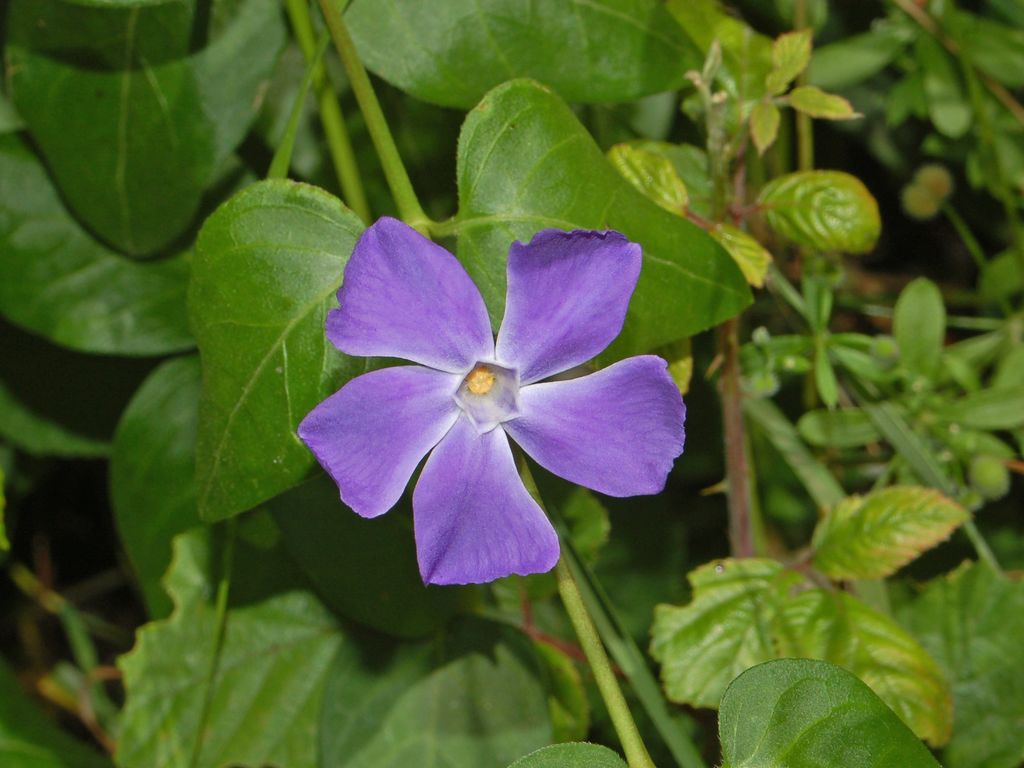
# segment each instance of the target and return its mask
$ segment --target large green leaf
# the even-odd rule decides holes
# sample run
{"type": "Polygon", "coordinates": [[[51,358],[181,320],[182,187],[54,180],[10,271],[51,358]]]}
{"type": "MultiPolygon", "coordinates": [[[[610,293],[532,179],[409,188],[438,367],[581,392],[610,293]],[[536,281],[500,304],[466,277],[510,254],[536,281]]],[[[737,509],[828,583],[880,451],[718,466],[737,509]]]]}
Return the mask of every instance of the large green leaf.
{"type": "Polygon", "coordinates": [[[945,333],[946,314],[944,304],[937,286],[926,278],[918,278],[907,285],[900,294],[894,308],[893,331],[899,347],[901,363],[909,372],[927,378],[933,377],[940,363],[945,333]]]}
{"type": "Polygon", "coordinates": [[[160,582],[170,562],[173,537],[199,523],[196,507],[195,472],[195,443],[198,399],[200,388],[200,365],[195,355],[166,361],[149,376],[125,410],[115,434],[110,464],[110,485],[111,499],[119,534],[134,568],[151,618],[160,618],[170,613],[172,605],[160,582]]]}
{"type": "Polygon", "coordinates": [[[732,683],[722,699],[719,720],[719,729],[723,753],[723,768],[819,768],[823,766],[856,766],[860,768],[938,768],[938,763],[890,709],[863,683],[846,671],[827,663],[802,659],[783,659],[762,664],[744,673],[732,683]]]}
{"type": "Polygon", "coordinates": [[[423,586],[417,566],[411,511],[407,502],[381,518],[372,520],[362,519],[340,501],[337,487],[324,475],[273,499],[267,506],[280,528],[284,545],[308,577],[325,603],[341,614],[379,630],[402,637],[424,635],[436,629],[454,613],[465,590],[457,587],[423,586]]]}
{"type": "Polygon", "coordinates": [[[161,354],[192,346],[185,305],[190,264],[184,256],[142,263],[126,259],[93,239],[66,211],[58,193],[37,159],[19,138],[12,134],[0,136],[0,311],[11,321],[62,345],[87,352],[132,355],[161,354]]]}
{"type": "Polygon", "coordinates": [[[390,644],[377,637],[343,647],[331,671],[325,695],[319,736],[321,764],[349,768],[402,768],[415,765],[433,765],[457,768],[506,765],[521,755],[551,742],[552,732],[538,663],[528,638],[510,627],[472,617],[455,622],[430,643],[390,644]]]}
{"type": "MultiPolygon", "coordinates": [[[[329,613],[309,592],[293,590],[241,599],[227,612],[222,646],[213,680],[208,679],[217,629],[216,612],[211,604],[211,547],[199,533],[190,533],[177,538],[174,561],[165,583],[176,604],[172,617],[145,625],[138,633],[134,649],[119,659],[127,693],[116,760],[123,767],[162,766],[169,768],[218,768],[229,765],[286,765],[290,768],[317,768],[316,734],[327,673],[343,639],[336,622],[329,613]],[[195,763],[191,757],[201,730],[202,745],[195,763]],[[209,703],[202,729],[200,723],[208,691],[209,703]]],[[[252,588],[251,580],[236,570],[238,586],[252,588]]],[[[264,571],[274,571],[275,563],[268,558],[259,564],[264,571]]]]}
{"type": "Polygon", "coordinates": [[[626,768],[626,764],[619,755],[606,747],[600,745],[587,743],[566,743],[545,747],[512,763],[508,768],[626,768]]]}
{"type": "Polygon", "coordinates": [[[346,11],[346,19],[360,53],[369,68],[393,84],[419,98],[446,106],[471,107],[491,88],[516,77],[532,77],[557,90],[566,100],[588,102],[615,102],[679,88],[688,69],[699,67],[699,52],[658,0],[539,0],[525,5],[517,0],[450,0],[444,3],[424,3],[419,0],[355,0],[346,11]]]}
{"type": "Polygon", "coordinates": [[[319,402],[365,365],[340,355],[324,337],[325,313],[333,306],[345,264],[363,224],[334,197],[311,186],[280,180],[260,183],[247,188],[219,208],[205,223],[198,240],[189,299],[191,318],[201,354],[204,373],[197,441],[198,500],[200,515],[211,520],[225,518],[251,508],[299,482],[313,466],[313,457],[294,433],[299,421],[319,402]]]}
{"type": "Polygon", "coordinates": [[[458,234],[458,254],[481,290],[496,326],[500,321],[505,299],[506,255],[513,240],[527,241],[539,229],[615,229],[644,246],[644,265],[622,334],[609,352],[610,357],[643,352],[711,326],[739,312],[751,299],[743,276],[725,251],[698,227],[658,207],[618,175],[565,103],[549,90],[533,82],[519,80],[496,88],[469,114],[460,136],[458,156],[459,211],[452,229],[458,234]]]}
{"type": "Polygon", "coordinates": [[[773,229],[797,243],[817,250],[862,253],[872,249],[880,234],[881,223],[877,202],[860,180],[849,174],[838,171],[803,171],[787,174],[768,183],[759,194],[759,203],[765,207],[766,218],[773,229]]]}
{"type": "Polygon", "coordinates": [[[0,661],[0,764],[7,768],[109,768],[110,762],[63,732],[40,711],[25,695],[17,679],[4,662],[0,661]]]}
{"type": "Polygon", "coordinates": [[[789,600],[780,612],[775,634],[778,656],[814,658],[834,663],[855,674],[889,705],[918,736],[937,746],[949,738],[952,719],[952,700],[949,686],[936,663],[914,638],[892,619],[876,611],[847,592],[810,589],[789,600]]]}
{"type": "Polygon", "coordinates": [[[693,602],[683,607],[660,605],[656,608],[652,634],[651,655],[662,664],[661,676],[667,696],[674,702],[709,707],[716,707],[728,683],[745,669],[776,656],[771,639],[771,627],[788,591],[801,580],[799,574],[785,570],[777,561],[751,558],[742,560],[722,560],[703,565],[688,575],[693,588],[693,602]]]}
{"type": "Polygon", "coordinates": [[[969,513],[960,505],[933,489],[917,486],[895,486],[873,492],[863,497],[852,495],[827,512],[816,528],[813,539],[815,567],[836,580],[884,578],[948,537],[958,526],[969,518],[969,513]]]}
{"type": "Polygon", "coordinates": [[[147,254],[170,243],[190,225],[206,185],[246,132],[258,105],[260,88],[269,76],[284,38],[280,9],[274,0],[219,1],[208,15],[216,22],[203,29],[206,14],[197,14],[195,2],[178,2],[150,7],[93,8],[68,4],[62,0],[13,0],[8,18],[8,71],[11,94],[71,208],[102,238],[131,254],[147,254]],[[210,38],[207,46],[192,54],[197,31],[210,38]]]}
{"type": "Polygon", "coordinates": [[[952,684],[955,716],[952,737],[943,754],[944,763],[950,768],[1014,768],[1024,761],[1024,669],[1019,662],[1020,641],[1024,634],[1024,582],[996,574],[983,564],[972,564],[932,582],[921,596],[900,611],[900,618],[942,667],[952,684]]]}

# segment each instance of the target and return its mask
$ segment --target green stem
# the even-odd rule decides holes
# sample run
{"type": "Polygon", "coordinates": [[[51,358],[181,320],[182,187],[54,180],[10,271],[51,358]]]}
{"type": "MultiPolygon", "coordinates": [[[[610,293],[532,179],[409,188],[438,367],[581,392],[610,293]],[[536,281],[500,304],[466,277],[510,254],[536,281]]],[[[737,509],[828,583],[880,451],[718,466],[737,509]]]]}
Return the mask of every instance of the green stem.
{"type": "MultiPolygon", "coordinates": [[[[802,171],[809,171],[813,169],[814,161],[813,127],[811,117],[800,111],[795,111],[797,142],[797,155],[798,169],[802,171]]],[[[797,30],[807,28],[807,0],[796,0],[794,10],[794,25],[797,30]]],[[[799,74],[796,81],[798,86],[803,86],[807,84],[806,70],[799,74]]]]}
{"type": "Polygon", "coordinates": [[[320,7],[337,50],[341,59],[380,160],[385,176],[401,218],[408,224],[424,234],[428,233],[430,221],[422,209],[414,190],[368,75],[359,58],[342,16],[333,0],[319,0],[320,7]]]}
{"type": "MultiPolygon", "coordinates": [[[[371,216],[356,158],[350,140],[341,108],[331,84],[324,64],[321,60],[313,65],[313,86],[317,95],[320,117],[328,148],[344,200],[350,209],[366,223],[370,222],[371,216]]],[[[314,63],[317,47],[316,38],[308,7],[307,0],[286,0],[287,12],[296,38],[308,64],[314,63]]]]}
{"type": "Polygon", "coordinates": [[[561,558],[556,566],[556,575],[559,593],[592,671],[597,685],[621,742],[630,768],[655,768],[647,751],[615,676],[608,657],[592,620],[586,608],[578,586],[565,560],[561,558]]]}

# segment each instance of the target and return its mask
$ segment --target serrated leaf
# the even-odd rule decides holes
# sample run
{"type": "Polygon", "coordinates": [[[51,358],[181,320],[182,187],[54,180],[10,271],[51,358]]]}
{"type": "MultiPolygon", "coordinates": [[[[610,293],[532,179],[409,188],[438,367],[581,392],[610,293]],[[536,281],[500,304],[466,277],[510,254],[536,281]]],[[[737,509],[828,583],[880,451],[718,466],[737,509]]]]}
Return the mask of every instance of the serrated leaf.
{"type": "Polygon", "coordinates": [[[894,308],[893,323],[893,333],[899,347],[901,364],[910,372],[929,379],[934,376],[940,363],[945,333],[945,306],[938,288],[927,278],[917,278],[906,286],[898,298],[894,308]]]}
{"type": "Polygon", "coordinates": [[[466,119],[460,137],[458,155],[459,210],[453,229],[458,236],[458,255],[483,294],[496,328],[504,309],[507,253],[512,240],[526,241],[540,229],[616,229],[642,245],[645,257],[640,280],[632,299],[623,331],[602,359],[612,360],[656,347],[708,327],[736,313],[750,301],[750,293],[741,274],[723,249],[698,227],[662,209],[632,188],[605,160],[596,144],[565,103],[544,87],[529,81],[513,81],[491,91],[466,119]]]}
{"type": "Polygon", "coordinates": [[[775,142],[778,132],[780,121],[780,112],[777,106],[770,101],[758,101],[751,111],[749,127],[751,137],[759,155],[763,155],[766,150],[775,142]]]}
{"type": "Polygon", "coordinates": [[[770,628],[787,593],[802,577],[773,560],[751,559],[713,561],[694,570],[687,576],[693,588],[693,600],[684,607],[657,605],[652,630],[651,655],[662,665],[661,676],[666,695],[674,702],[707,707],[715,707],[727,686],[739,673],[755,664],[774,658],[775,654],[770,635],[770,628]]]}
{"type": "Polygon", "coordinates": [[[791,107],[814,118],[836,120],[849,119],[860,116],[855,111],[848,100],[840,96],[828,93],[815,86],[801,86],[792,90],[786,97],[791,107]]]}
{"type": "Polygon", "coordinates": [[[0,296],[0,310],[10,321],[66,347],[92,353],[130,355],[157,355],[189,348],[194,344],[188,326],[185,299],[190,268],[186,255],[138,263],[117,254],[95,240],[67,212],[44,168],[18,135],[0,135],[0,296]]]}
{"type": "Polygon", "coordinates": [[[770,95],[777,95],[785,91],[789,84],[806,69],[811,57],[812,31],[808,29],[803,29],[783,34],[774,41],[772,48],[772,62],[773,68],[766,78],[766,87],[770,95]]]}
{"type": "Polygon", "coordinates": [[[700,55],[691,41],[658,0],[539,0],[524,8],[517,0],[493,0],[484,4],[470,0],[450,0],[442,4],[423,3],[417,0],[351,3],[345,17],[362,59],[371,70],[399,88],[423,100],[446,106],[470,108],[490,89],[510,79],[529,76],[542,82],[573,102],[622,102],[680,87],[687,70],[699,67],[700,55]]]}
{"type": "Polygon", "coordinates": [[[330,194],[310,186],[277,179],[256,184],[235,195],[207,220],[199,236],[189,296],[190,313],[204,369],[197,441],[198,503],[201,516],[211,521],[226,518],[251,508],[300,482],[314,465],[313,458],[294,432],[300,420],[320,401],[338,389],[345,379],[365,370],[365,362],[352,360],[335,351],[324,336],[324,322],[342,278],[344,266],[364,225],[330,194]]]}
{"type": "Polygon", "coordinates": [[[198,524],[195,481],[195,443],[198,401],[201,379],[198,357],[194,355],[166,361],[148,377],[126,408],[115,433],[110,464],[110,494],[118,531],[134,569],[151,618],[159,618],[170,614],[172,605],[161,584],[161,579],[170,562],[174,537],[198,524]]]}
{"type": "Polygon", "coordinates": [[[878,442],[882,438],[868,416],[861,409],[845,408],[840,410],[817,410],[808,412],[801,416],[797,424],[797,428],[802,438],[812,445],[824,448],[855,448],[878,442]]]}
{"type": "Polygon", "coordinates": [[[936,490],[915,486],[895,486],[870,493],[865,496],[851,496],[826,513],[816,528],[813,539],[815,567],[836,580],[884,578],[948,537],[959,525],[969,519],[968,511],[936,490]]]}
{"type": "Polygon", "coordinates": [[[619,755],[606,747],[600,745],[587,743],[568,743],[548,746],[515,761],[507,768],[626,768],[626,764],[619,755]]]}
{"type": "Polygon", "coordinates": [[[1019,662],[1020,638],[1024,636],[1024,583],[996,574],[983,563],[967,565],[930,583],[922,595],[899,611],[899,617],[937,661],[952,684],[955,716],[952,738],[942,754],[944,764],[950,768],[1016,768],[1024,759],[1024,731],[1019,726],[1024,720],[1024,669],[1019,662]]]}
{"type": "Polygon", "coordinates": [[[957,400],[945,403],[937,409],[937,415],[944,420],[967,428],[983,430],[1010,430],[1024,425],[1024,385],[1019,385],[987,389],[968,394],[957,400]]]}
{"type": "Polygon", "coordinates": [[[942,745],[949,737],[952,721],[952,699],[948,684],[936,663],[913,637],[892,619],[876,611],[847,592],[810,589],[789,600],[779,613],[775,630],[778,655],[821,659],[839,665],[862,680],[920,737],[934,745],[942,745]]]}
{"type": "Polygon", "coordinates": [[[222,29],[206,29],[203,14],[196,15],[193,4],[177,2],[154,6],[84,7],[57,0],[14,0],[7,18],[9,91],[70,208],[99,236],[126,253],[145,256],[169,244],[190,225],[206,188],[223,162],[246,133],[259,102],[258,93],[271,72],[284,37],[282,15],[276,0],[219,1],[217,12],[206,14],[224,25],[222,29]],[[194,52],[191,45],[207,34],[210,44],[194,52]],[[226,5],[231,23],[222,23],[226,5]]]}
{"type": "MultiPolygon", "coordinates": [[[[207,680],[216,631],[216,612],[210,601],[211,548],[200,534],[190,533],[176,539],[174,562],[165,582],[176,606],[171,618],[147,624],[138,633],[134,649],[118,659],[124,678],[126,699],[116,757],[118,765],[217,768],[227,765],[287,765],[293,768],[314,768],[318,765],[315,739],[328,670],[344,639],[332,615],[308,592],[293,590],[241,599],[228,611],[220,655],[213,680],[207,680]],[[202,733],[199,728],[208,688],[210,701],[202,733]],[[196,762],[191,761],[196,736],[203,740],[196,762]]],[[[240,574],[235,586],[253,588],[240,574]]]]}
{"type": "Polygon", "coordinates": [[[807,171],[788,174],[774,180],[764,187],[758,201],[766,208],[765,214],[770,226],[778,232],[801,245],[825,251],[834,250],[852,253],[863,253],[872,249],[880,233],[881,224],[877,202],[860,180],[853,176],[839,171],[807,171]]]}
{"type": "Polygon", "coordinates": [[[529,639],[511,627],[468,616],[452,623],[429,643],[387,643],[375,635],[358,644],[344,644],[332,669],[325,693],[318,737],[321,764],[349,768],[404,768],[421,765],[454,766],[498,766],[551,742],[552,732],[545,694],[540,681],[541,671],[529,639]]]}
{"type": "Polygon", "coordinates": [[[109,760],[68,735],[44,714],[25,694],[15,675],[4,662],[0,660],[0,763],[6,768],[110,768],[111,764],[109,760]]]}
{"type": "Polygon", "coordinates": [[[649,151],[640,146],[625,144],[617,144],[610,149],[607,156],[610,163],[633,187],[663,208],[678,215],[684,215],[689,201],[687,190],[670,160],[663,155],[649,151]]]}
{"type": "Polygon", "coordinates": [[[927,750],[876,694],[853,675],[831,664],[803,659],[782,659],[762,664],[744,673],[732,683],[722,699],[719,720],[719,732],[722,744],[723,768],[819,768],[823,766],[857,766],[861,768],[940,768],[927,750]]]}
{"type": "Polygon", "coordinates": [[[749,284],[759,288],[763,287],[766,274],[772,260],[772,256],[753,236],[739,228],[729,224],[719,223],[713,229],[709,230],[709,234],[724,247],[740,269],[749,284]]]}

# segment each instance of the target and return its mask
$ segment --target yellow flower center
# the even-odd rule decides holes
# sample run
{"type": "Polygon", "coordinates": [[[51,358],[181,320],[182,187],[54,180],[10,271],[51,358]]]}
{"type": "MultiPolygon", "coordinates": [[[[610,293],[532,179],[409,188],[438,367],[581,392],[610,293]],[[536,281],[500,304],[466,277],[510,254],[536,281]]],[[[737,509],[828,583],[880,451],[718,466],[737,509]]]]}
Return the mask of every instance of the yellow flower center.
{"type": "Polygon", "coordinates": [[[475,395],[486,395],[491,391],[496,379],[495,373],[485,365],[479,364],[466,377],[466,386],[469,392],[475,395]]]}

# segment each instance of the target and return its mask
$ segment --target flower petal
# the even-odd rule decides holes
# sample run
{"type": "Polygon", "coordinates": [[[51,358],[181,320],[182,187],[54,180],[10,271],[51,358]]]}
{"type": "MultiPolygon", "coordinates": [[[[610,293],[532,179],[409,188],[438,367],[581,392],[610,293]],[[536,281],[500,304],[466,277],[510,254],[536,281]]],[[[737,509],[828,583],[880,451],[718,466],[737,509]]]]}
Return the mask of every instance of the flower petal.
{"type": "Polygon", "coordinates": [[[452,396],[460,382],[460,376],[418,366],[397,366],[371,372],[351,380],[339,391],[319,404],[299,425],[298,434],[338,485],[342,501],[363,517],[375,517],[389,510],[400,498],[413,472],[425,454],[441,440],[461,413],[452,396]]]}
{"type": "Polygon", "coordinates": [[[508,283],[505,316],[498,336],[496,356],[498,360],[519,370],[521,383],[528,384],[585,362],[604,350],[621,331],[630,298],[636,286],[641,267],[641,248],[616,232],[544,230],[535,235],[529,244],[513,243],[508,256],[508,283]]]}
{"type": "Polygon", "coordinates": [[[668,374],[665,361],[655,356],[641,356],[626,359],[598,372],[578,379],[535,384],[520,390],[521,416],[502,425],[507,432],[527,453],[548,470],[573,482],[612,496],[626,496],[657,493],[663,489],[674,460],[683,451],[685,407],[678,389],[668,374]]]}
{"type": "Polygon", "coordinates": [[[327,336],[342,352],[357,356],[399,357],[450,372],[464,372],[477,361],[493,357],[493,337],[483,298],[465,270],[452,254],[430,241],[402,222],[389,218],[382,218],[367,229],[359,239],[345,269],[344,280],[338,292],[339,307],[328,314],[326,325],[327,336]]]}
{"type": "Polygon", "coordinates": [[[413,496],[415,533],[420,571],[424,582],[438,584],[483,583],[512,574],[526,575],[550,570],[558,560],[559,551],[557,536],[542,510],[526,490],[517,472],[507,437],[500,427],[479,435],[467,418],[461,418],[432,453],[424,467],[413,496]]]}

